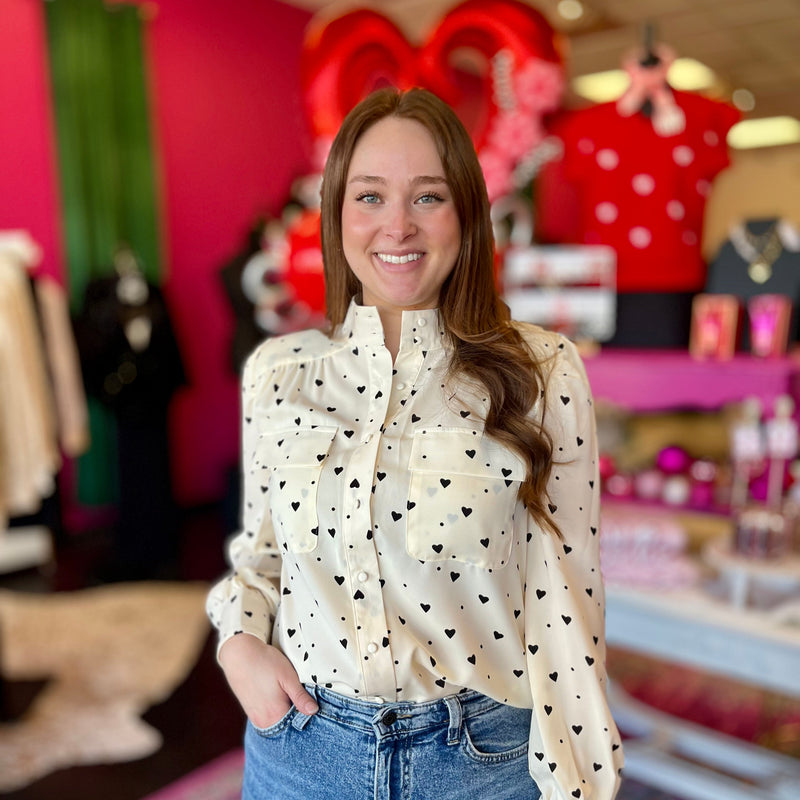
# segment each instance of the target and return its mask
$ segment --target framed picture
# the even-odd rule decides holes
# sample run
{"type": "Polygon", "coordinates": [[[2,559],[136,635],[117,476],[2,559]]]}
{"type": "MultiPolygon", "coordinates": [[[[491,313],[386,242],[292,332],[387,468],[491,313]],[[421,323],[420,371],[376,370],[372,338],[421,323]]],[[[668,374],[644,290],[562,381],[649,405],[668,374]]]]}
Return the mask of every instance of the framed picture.
{"type": "Polygon", "coordinates": [[[726,360],[733,357],[737,346],[741,305],[739,300],[735,295],[715,294],[699,294],[693,299],[691,328],[689,349],[692,357],[703,360],[726,360]]]}

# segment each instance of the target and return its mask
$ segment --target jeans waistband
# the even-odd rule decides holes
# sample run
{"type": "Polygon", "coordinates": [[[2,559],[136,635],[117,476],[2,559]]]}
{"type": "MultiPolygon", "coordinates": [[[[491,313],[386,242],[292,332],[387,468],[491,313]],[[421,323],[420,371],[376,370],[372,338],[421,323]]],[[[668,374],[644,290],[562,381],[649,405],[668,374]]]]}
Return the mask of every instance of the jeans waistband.
{"type": "Polygon", "coordinates": [[[350,697],[310,683],[306,687],[319,704],[319,714],[335,720],[341,724],[365,730],[373,730],[380,736],[401,732],[415,732],[438,727],[448,727],[448,743],[456,743],[460,740],[462,720],[466,717],[474,716],[497,707],[500,703],[476,691],[470,690],[436,700],[421,702],[377,702],[350,697]]]}

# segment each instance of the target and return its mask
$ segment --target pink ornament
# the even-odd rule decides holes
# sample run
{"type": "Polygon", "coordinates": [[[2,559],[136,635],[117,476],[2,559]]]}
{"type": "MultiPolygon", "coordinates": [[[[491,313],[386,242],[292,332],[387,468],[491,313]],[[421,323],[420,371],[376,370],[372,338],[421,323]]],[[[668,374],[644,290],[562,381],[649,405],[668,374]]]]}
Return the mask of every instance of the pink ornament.
{"type": "MultiPolygon", "coordinates": [[[[616,472],[616,465],[612,456],[605,454],[601,454],[599,458],[599,472],[601,480],[606,480],[616,472]]],[[[800,463],[798,466],[798,473],[800,476],[800,463]]]]}
{"type": "Polygon", "coordinates": [[[661,471],[668,475],[673,475],[685,473],[691,464],[692,459],[689,455],[683,448],[674,445],[663,448],[659,453],[657,457],[656,464],[661,471]]]}
{"type": "Polygon", "coordinates": [[[655,500],[661,497],[664,483],[664,476],[659,470],[653,469],[648,469],[638,473],[635,477],[635,489],[637,496],[643,499],[650,500],[655,500]]]}
{"type": "Polygon", "coordinates": [[[623,498],[631,498],[634,494],[634,480],[632,475],[619,473],[609,477],[605,484],[606,491],[613,496],[623,498]]]}
{"type": "Polygon", "coordinates": [[[690,484],[688,478],[680,474],[674,474],[665,479],[662,496],[663,502],[672,506],[682,506],[687,504],[690,496],[690,484]]]}

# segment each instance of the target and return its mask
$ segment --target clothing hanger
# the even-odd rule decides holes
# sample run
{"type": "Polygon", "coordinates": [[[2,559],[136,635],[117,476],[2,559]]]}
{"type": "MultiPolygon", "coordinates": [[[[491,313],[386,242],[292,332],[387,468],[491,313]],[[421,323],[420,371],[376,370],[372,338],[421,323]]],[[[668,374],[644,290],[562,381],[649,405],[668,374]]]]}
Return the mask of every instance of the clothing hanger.
{"type": "MultiPolygon", "coordinates": [[[[661,58],[654,52],[655,30],[655,25],[651,22],[646,22],[643,27],[643,46],[644,50],[643,55],[639,60],[640,66],[651,69],[661,64],[661,58]]],[[[653,112],[653,104],[650,97],[646,97],[640,109],[640,113],[647,117],[651,117],[653,112]]]]}
{"type": "Polygon", "coordinates": [[[132,249],[126,243],[121,243],[114,252],[113,263],[114,269],[118,279],[116,289],[117,299],[125,305],[134,306],[141,306],[149,299],[149,288],[145,277],[140,267],[138,259],[132,249]]]}

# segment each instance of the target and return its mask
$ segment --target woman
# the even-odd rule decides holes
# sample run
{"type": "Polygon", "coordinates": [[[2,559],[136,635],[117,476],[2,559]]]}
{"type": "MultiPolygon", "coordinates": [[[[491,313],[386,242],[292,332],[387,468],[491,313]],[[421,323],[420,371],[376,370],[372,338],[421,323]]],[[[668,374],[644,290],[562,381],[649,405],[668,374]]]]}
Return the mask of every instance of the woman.
{"type": "Polygon", "coordinates": [[[243,377],[244,527],[231,546],[233,572],[210,592],[207,611],[220,632],[219,661],[248,717],[244,797],[309,800],[377,798],[523,800],[615,797],[621,760],[620,742],[605,700],[603,597],[597,547],[598,491],[594,420],[585,374],[573,345],[563,337],[511,321],[494,285],[491,225],[483,176],[469,136],[451,109],[427,91],[385,89],[371,95],[350,112],[332,146],[322,182],[322,234],[330,335],[312,331],[269,340],[250,356],[243,377]]]}

